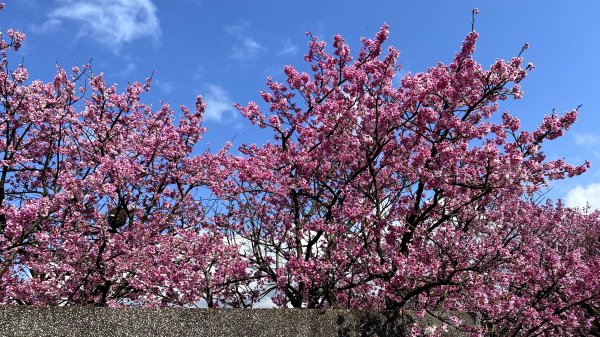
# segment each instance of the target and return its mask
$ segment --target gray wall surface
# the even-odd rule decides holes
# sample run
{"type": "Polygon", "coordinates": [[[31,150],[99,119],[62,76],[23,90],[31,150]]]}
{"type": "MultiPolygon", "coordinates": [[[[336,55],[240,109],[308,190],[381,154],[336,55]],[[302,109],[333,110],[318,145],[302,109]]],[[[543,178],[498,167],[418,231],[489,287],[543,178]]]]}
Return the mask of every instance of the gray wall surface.
{"type": "MultiPolygon", "coordinates": [[[[424,326],[440,325],[441,321],[429,315],[419,319],[410,311],[394,317],[390,312],[373,312],[338,310],[272,309],[153,309],[127,308],[71,307],[48,307],[44,308],[26,307],[0,307],[0,337],[41,337],[45,336],[76,337],[110,337],[114,336],[139,337],[172,336],[176,337],[199,336],[223,336],[240,337],[244,336],[287,337],[311,337],[315,336],[336,337],[375,336],[406,336],[415,321],[424,326]]],[[[478,321],[476,315],[453,313],[467,324],[476,325],[478,321]]],[[[469,334],[450,329],[444,336],[468,336],[469,334]]]]}

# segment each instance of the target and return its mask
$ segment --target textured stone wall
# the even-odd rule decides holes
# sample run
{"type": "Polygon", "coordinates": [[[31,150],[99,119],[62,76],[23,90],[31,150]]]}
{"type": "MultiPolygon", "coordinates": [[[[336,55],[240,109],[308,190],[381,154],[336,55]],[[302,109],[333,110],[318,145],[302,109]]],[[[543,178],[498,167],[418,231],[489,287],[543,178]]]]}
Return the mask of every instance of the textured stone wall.
{"type": "MultiPolygon", "coordinates": [[[[243,336],[288,337],[311,337],[315,336],[336,337],[373,336],[405,336],[415,320],[427,327],[441,324],[440,320],[428,315],[418,319],[411,311],[395,317],[386,312],[369,312],[338,310],[266,309],[223,309],[219,310],[199,309],[161,309],[74,307],[51,307],[45,308],[23,307],[0,307],[0,337],[40,337],[44,336],[79,337],[110,337],[114,336],[141,337],[171,336],[175,337],[200,336],[224,336],[239,337],[243,336]]],[[[477,324],[477,315],[453,314],[462,319],[464,323],[477,324]]],[[[467,336],[468,334],[450,330],[444,336],[467,336]]]]}

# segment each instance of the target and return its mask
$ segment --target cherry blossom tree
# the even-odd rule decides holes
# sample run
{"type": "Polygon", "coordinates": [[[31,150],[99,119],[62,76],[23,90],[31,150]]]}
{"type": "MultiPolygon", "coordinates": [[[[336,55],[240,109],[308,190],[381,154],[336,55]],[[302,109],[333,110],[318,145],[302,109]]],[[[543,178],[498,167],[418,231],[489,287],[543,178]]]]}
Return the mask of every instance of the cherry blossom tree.
{"type": "Polygon", "coordinates": [[[7,40],[0,41],[1,58],[0,85],[0,153],[2,165],[0,175],[0,304],[60,305],[180,305],[207,302],[210,307],[238,296],[230,286],[232,278],[240,281],[246,273],[245,262],[238,257],[235,247],[225,245],[223,236],[208,228],[207,222],[210,204],[205,201],[208,189],[227,173],[222,159],[226,149],[216,154],[191,155],[193,148],[205,131],[201,124],[205,104],[199,96],[193,112],[183,106],[179,123],[174,123],[174,112],[167,103],[157,110],[141,102],[140,97],[150,86],[150,82],[129,84],[123,93],[118,92],[116,85],[107,85],[102,74],[95,74],[89,65],[68,72],[59,67],[52,82],[28,81],[28,71],[20,64],[13,72],[9,68],[9,53],[20,48],[24,33],[9,30],[7,40]]]}
{"type": "Polygon", "coordinates": [[[520,204],[518,208],[511,208],[512,214],[507,213],[496,222],[507,224],[512,232],[504,238],[503,248],[508,250],[509,257],[501,267],[472,278],[473,286],[463,288],[463,298],[457,298],[457,308],[481,313],[491,327],[490,336],[585,335],[591,329],[598,333],[600,282],[598,271],[600,267],[600,240],[599,211],[589,212],[583,210],[566,208],[561,204],[554,205],[549,202],[540,207],[529,204],[520,204]]]}
{"type": "MultiPolygon", "coordinates": [[[[398,50],[384,47],[389,33],[385,24],[373,39],[364,39],[356,58],[343,38],[335,35],[332,48],[312,36],[306,57],[308,73],[286,65],[284,83],[268,78],[268,91],[261,92],[269,112],[252,102],[236,108],[253,123],[274,135],[271,143],[241,145],[239,157],[228,153],[230,145],[215,153],[197,153],[194,148],[205,131],[201,124],[205,105],[199,96],[192,111],[183,106],[177,115],[167,103],[156,109],[142,102],[143,92],[149,90],[151,82],[129,84],[122,93],[88,65],[58,70],[52,82],[32,81],[22,64],[10,69],[11,52],[18,50],[26,36],[10,29],[0,40],[0,304],[16,305],[187,306],[195,305],[249,307],[269,295],[278,306],[400,311],[408,309],[435,315],[440,309],[479,313],[481,326],[465,326],[455,316],[441,320],[476,335],[507,336],[585,335],[598,330],[600,319],[600,213],[564,207],[560,202],[541,204],[537,197],[550,181],[583,174],[590,163],[574,166],[561,159],[548,161],[542,149],[544,143],[560,137],[577,119],[577,110],[546,115],[534,131],[521,130],[519,119],[499,106],[505,100],[522,98],[520,84],[534,65],[523,63],[522,52],[510,60],[498,60],[486,69],[473,59],[478,33],[471,31],[449,65],[440,63],[424,72],[399,76],[398,50]]],[[[413,327],[414,335],[438,333],[430,327],[413,327]]]]}
{"type": "Polygon", "coordinates": [[[324,43],[313,37],[305,59],[310,65],[310,74],[286,65],[284,84],[267,79],[268,90],[261,93],[269,112],[264,112],[254,101],[237,108],[253,123],[272,132],[274,140],[264,145],[248,144],[239,149],[245,156],[233,159],[234,174],[222,196],[229,210],[219,225],[242,247],[241,254],[262,281],[255,284],[261,294],[272,294],[276,305],[315,308],[388,309],[415,309],[423,312],[438,309],[478,311],[491,331],[527,335],[559,333],[590,325],[586,305],[598,304],[598,282],[592,271],[597,270],[598,246],[590,246],[589,257],[582,260],[578,240],[589,239],[599,214],[584,216],[571,209],[535,206],[535,195],[552,180],[582,174],[589,166],[588,161],[577,167],[560,160],[547,160],[541,148],[544,142],[560,137],[577,119],[577,110],[545,116],[537,129],[530,131],[521,130],[519,119],[499,107],[502,100],[522,98],[520,84],[534,64],[523,64],[521,54],[509,60],[498,60],[486,69],[472,59],[478,34],[471,30],[450,64],[439,64],[424,72],[397,77],[399,52],[392,47],[383,52],[389,29],[385,24],[373,39],[362,39],[363,46],[354,60],[343,37],[335,35],[331,54],[324,43]],[[559,213],[568,232],[549,219],[559,213]],[[585,287],[584,295],[574,295],[585,287]],[[528,265],[534,259],[540,264],[528,265]]]}

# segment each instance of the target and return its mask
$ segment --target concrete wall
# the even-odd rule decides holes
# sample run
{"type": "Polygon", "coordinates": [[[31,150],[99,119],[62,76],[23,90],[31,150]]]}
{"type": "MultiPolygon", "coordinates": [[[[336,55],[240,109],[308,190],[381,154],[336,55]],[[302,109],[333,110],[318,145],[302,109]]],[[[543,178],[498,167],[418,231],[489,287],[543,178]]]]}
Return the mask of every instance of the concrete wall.
{"type": "MultiPolygon", "coordinates": [[[[198,336],[224,336],[239,337],[243,336],[288,337],[310,337],[314,336],[337,337],[374,336],[406,336],[415,320],[426,326],[439,325],[441,321],[431,316],[420,318],[409,312],[393,318],[390,313],[337,310],[267,309],[223,309],[219,310],[199,309],[161,309],[74,307],[51,307],[45,308],[23,307],[0,307],[0,337],[40,337],[44,336],[79,337],[110,337],[114,336],[143,337],[172,336],[177,337],[198,336]]],[[[477,316],[468,314],[454,314],[468,324],[477,324],[477,316]]],[[[468,334],[450,330],[445,336],[468,336],[468,334]]]]}

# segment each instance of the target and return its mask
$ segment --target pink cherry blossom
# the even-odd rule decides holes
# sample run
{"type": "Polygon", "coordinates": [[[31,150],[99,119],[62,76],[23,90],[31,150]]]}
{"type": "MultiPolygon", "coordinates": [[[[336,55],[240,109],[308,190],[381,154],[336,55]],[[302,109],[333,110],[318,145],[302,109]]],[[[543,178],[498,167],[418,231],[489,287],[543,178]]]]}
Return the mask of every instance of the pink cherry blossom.
{"type": "MultiPolygon", "coordinates": [[[[590,166],[588,162],[573,167],[562,159],[547,161],[541,143],[560,137],[577,119],[577,111],[545,116],[536,131],[522,131],[519,119],[505,110],[500,120],[491,118],[499,109],[499,100],[522,98],[520,84],[532,66],[522,67],[522,57],[495,61],[487,70],[473,59],[478,33],[470,32],[450,65],[439,64],[422,73],[408,74],[395,86],[398,53],[393,47],[382,53],[389,27],[383,26],[375,39],[362,39],[363,47],[354,61],[344,40],[335,35],[332,54],[327,53],[325,43],[312,39],[305,60],[310,62],[313,73],[309,79],[289,65],[284,68],[288,85],[266,81],[270,91],[261,93],[268,107],[264,111],[255,102],[237,108],[253,122],[272,131],[274,142],[262,146],[244,145],[239,150],[245,155],[233,161],[232,189],[223,194],[228,210],[221,227],[232,238],[243,238],[249,247],[243,255],[251,270],[260,270],[262,283],[254,289],[264,295],[275,290],[274,300],[281,306],[316,308],[383,309],[451,310],[479,312],[491,335],[557,335],[590,326],[589,310],[597,309],[600,290],[592,272],[599,261],[596,246],[598,213],[587,214],[558,205],[537,206],[526,197],[542,190],[550,180],[581,174],[590,166]]],[[[461,327],[479,333],[482,327],[461,327]]],[[[418,331],[435,333],[426,327],[418,331]]]]}

